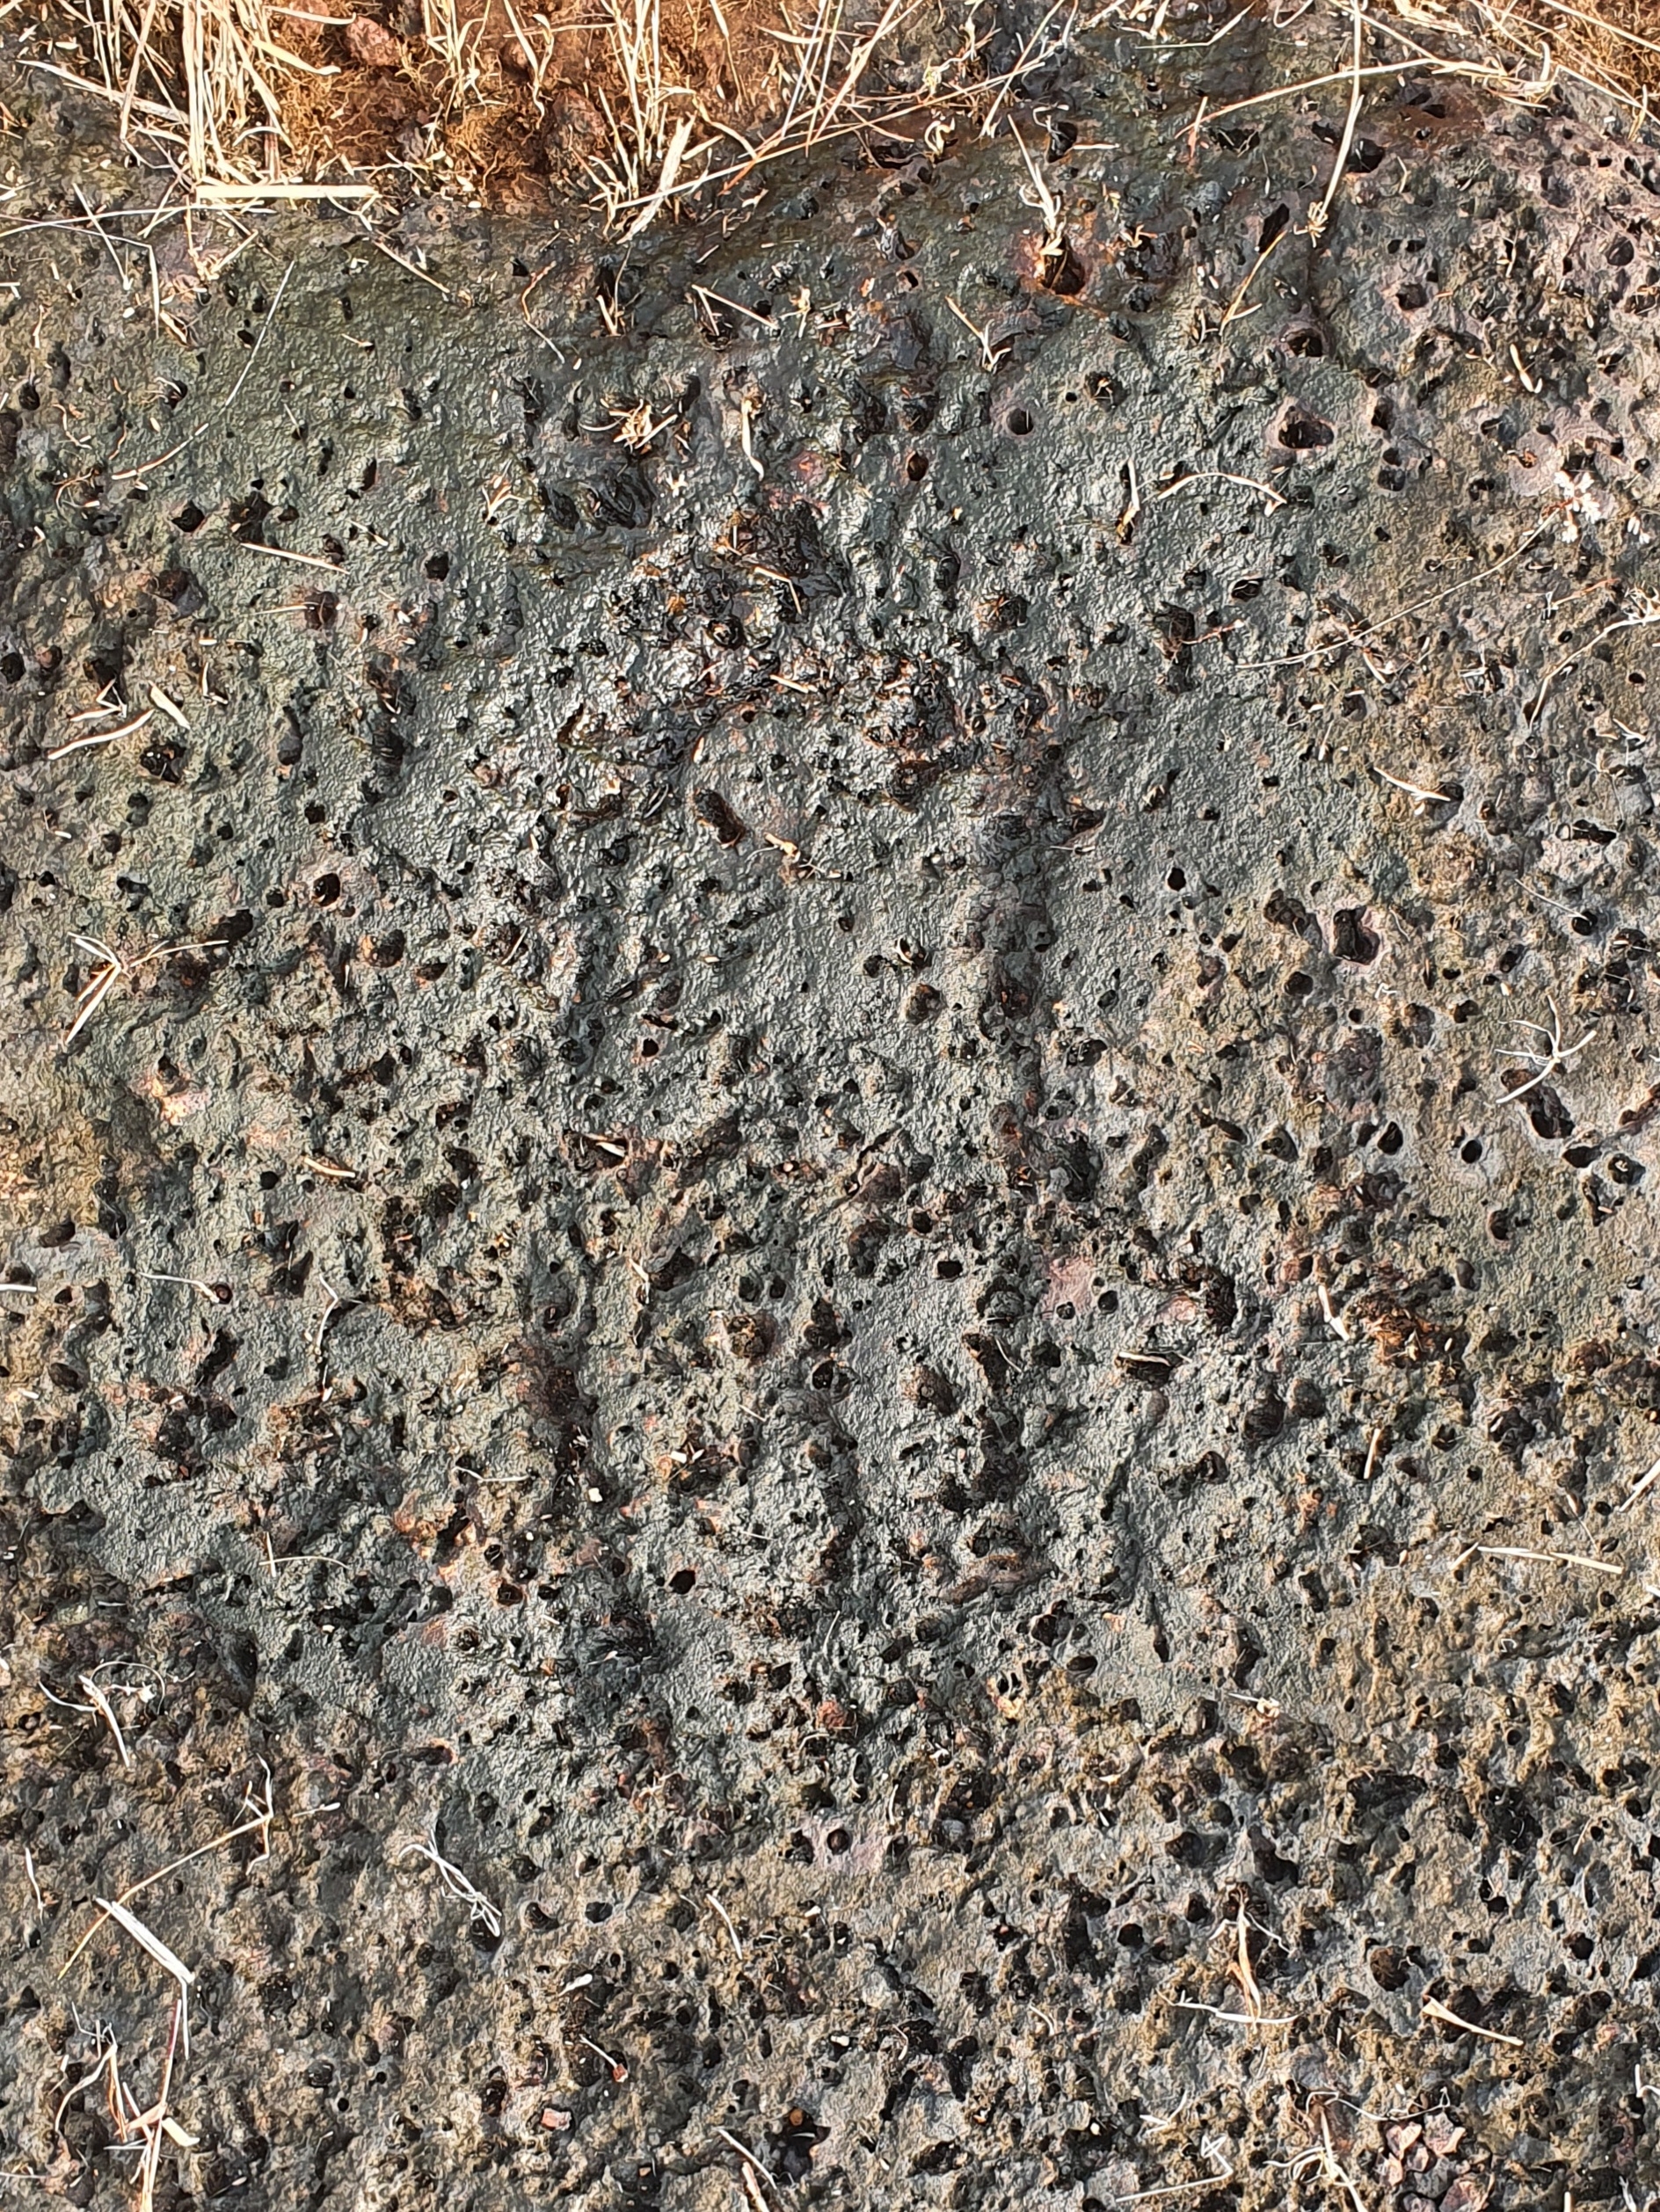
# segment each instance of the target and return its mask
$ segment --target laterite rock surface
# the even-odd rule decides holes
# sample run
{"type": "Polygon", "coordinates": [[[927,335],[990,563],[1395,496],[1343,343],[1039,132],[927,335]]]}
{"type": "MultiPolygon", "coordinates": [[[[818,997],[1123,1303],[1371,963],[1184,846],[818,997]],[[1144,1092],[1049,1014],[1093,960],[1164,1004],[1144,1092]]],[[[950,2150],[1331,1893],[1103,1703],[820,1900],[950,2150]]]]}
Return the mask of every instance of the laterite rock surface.
{"type": "MultiPolygon", "coordinates": [[[[888,171],[827,155],[748,212],[615,244],[433,206],[374,241],[345,218],[252,217],[244,250],[163,225],[129,294],[86,226],[8,237],[0,314],[4,1393],[3,2166],[79,2206],[132,2200],[97,2062],[101,2022],[139,2105],[155,2096],[171,1984],[110,1925],[67,1964],[103,1898],[273,1806],[273,1820],[150,1886],[132,1908],[196,1974],[157,2203],[263,2207],[1107,2206],[1182,2183],[1193,2207],[1354,2200],[1409,2212],[1650,2201],[1659,1561],[1651,1493],[1623,1503],[1657,1454],[1652,638],[1656,156],[1587,111],[1489,106],[1428,81],[1373,90],[1329,228],[1311,237],[1348,88],[1186,128],[1270,76],[1250,22],[1180,76],[1126,33],[1022,133],[1063,215],[1053,239],[1008,140],[888,171]]],[[[16,97],[42,179],[63,117],[37,77],[16,97]]]]}

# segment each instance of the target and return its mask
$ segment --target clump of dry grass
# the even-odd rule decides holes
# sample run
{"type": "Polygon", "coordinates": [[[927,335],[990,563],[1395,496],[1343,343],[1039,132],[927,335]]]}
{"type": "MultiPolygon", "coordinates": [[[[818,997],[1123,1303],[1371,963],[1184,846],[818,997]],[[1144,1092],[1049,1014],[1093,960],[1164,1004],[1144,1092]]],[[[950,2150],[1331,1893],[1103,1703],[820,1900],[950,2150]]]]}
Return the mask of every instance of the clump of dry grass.
{"type": "MultiPolygon", "coordinates": [[[[80,63],[32,62],[108,100],[124,141],[162,152],[197,204],[266,197],[366,197],[381,189],[448,187],[509,203],[544,197],[550,181],[586,184],[622,234],[632,237],[672,204],[735,186],[766,164],[848,135],[939,152],[957,118],[972,115],[988,133],[1024,77],[1059,57],[1079,31],[1108,21],[1138,32],[1149,47],[1192,45],[1169,0],[1103,0],[1084,17],[1079,1],[929,0],[572,0],[557,15],[523,0],[40,0],[47,24],[71,32],[80,63]],[[1026,35],[1013,36],[1011,10],[1025,4],[1026,35]]],[[[1394,0],[1371,11],[1358,0],[1321,0],[1345,49],[1336,71],[1234,103],[1246,107],[1353,76],[1350,135],[1360,113],[1363,80],[1421,67],[1511,98],[1543,99],[1561,76],[1574,76],[1644,114],[1660,69],[1651,0],[1394,0]]],[[[1332,200],[1343,178],[1340,154],[1326,193],[1332,200]]]]}
{"type": "Polygon", "coordinates": [[[550,15],[527,0],[421,0],[394,20],[332,11],[317,0],[46,0],[55,26],[73,32],[80,65],[33,62],[114,106],[123,141],[164,154],[197,203],[260,197],[362,196],[401,170],[424,188],[448,183],[474,195],[513,198],[513,186],[563,174],[586,182],[618,229],[633,236],[670,203],[732,182],[778,157],[847,135],[926,140],[936,152],[948,117],[994,112],[1017,77],[1056,56],[1076,27],[1074,0],[1053,0],[998,76],[986,58],[1000,18],[997,0],[880,0],[873,15],[841,0],[600,0],[579,12],[550,15]]]}
{"type": "MultiPolygon", "coordinates": [[[[1260,95],[1263,100],[1332,84],[1352,74],[1358,90],[1362,80],[1396,73],[1388,65],[1399,60],[1402,76],[1417,70],[1469,84],[1492,95],[1536,103],[1547,98],[1561,79],[1572,79],[1606,94],[1641,120],[1647,120],[1651,95],[1660,88],[1660,20],[1652,0],[1386,0],[1379,6],[1364,0],[1326,0],[1327,22],[1340,37],[1365,40],[1370,59],[1361,68],[1358,52],[1349,66],[1260,95]]],[[[1150,43],[1164,38],[1190,43],[1169,26],[1172,0],[1118,0],[1106,12],[1144,26],[1150,43]]],[[[1286,25],[1307,25],[1307,10],[1287,11],[1286,25]]],[[[1326,196],[1329,202],[1343,166],[1340,158],[1326,196]]],[[[1305,30],[1297,45],[1306,52],[1312,43],[1305,30]]]]}
{"type": "Polygon", "coordinates": [[[1503,0],[1478,0],[1475,13],[1483,29],[1497,43],[1539,55],[1541,76],[1548,83],[1556,73],[1578,79],[1646,117],[1652,95],[1660,86],[1660,22],[1651,0],[1583,0],[1583,5],[1566,0],[1519,0],[1513,6],[1503,0]]]}
{"type": "Polygon", "coordinates": [[[55,11],[78,39],[85,74],[39,61],[33,65],[83,84],[117,104],[123,141],[140,135],[169,149],[178,170],[193,186],[279,180],[284,176],[283,88],[289,76],[313,72],[319,67],[279,38],[273,19],[294,12],[268,0],[141,0],[136,14],[127,0],[55,0],[55,11]]]}

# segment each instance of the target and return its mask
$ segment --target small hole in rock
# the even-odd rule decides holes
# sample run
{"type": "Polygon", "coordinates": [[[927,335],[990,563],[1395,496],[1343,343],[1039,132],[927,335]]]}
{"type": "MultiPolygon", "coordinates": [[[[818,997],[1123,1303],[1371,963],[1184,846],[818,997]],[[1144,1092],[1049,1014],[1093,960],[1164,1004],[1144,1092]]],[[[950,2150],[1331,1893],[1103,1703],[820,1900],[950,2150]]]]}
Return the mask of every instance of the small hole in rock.
{"type": "Polygon", "coordinates": [[[1329,446],[1334,440],[1335,432],[1331,426],[1320,419],[1298,411],[1290,414],[1282,424],[1278,433],[1279,443],[1292,450],[1308,451],[1329,446]]]}

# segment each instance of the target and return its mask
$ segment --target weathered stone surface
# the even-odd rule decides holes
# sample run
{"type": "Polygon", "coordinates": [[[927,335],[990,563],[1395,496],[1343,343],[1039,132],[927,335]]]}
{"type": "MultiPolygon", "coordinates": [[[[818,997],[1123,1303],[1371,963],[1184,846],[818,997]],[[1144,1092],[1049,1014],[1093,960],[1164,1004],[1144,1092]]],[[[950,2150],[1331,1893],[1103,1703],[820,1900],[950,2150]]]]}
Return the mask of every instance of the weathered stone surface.
{"type": "Polygon", "coordinates": [[[416,213],[391,242],[440,291],[340,222],[276,222],[198,292],[180,230],[155,240],[181,346],[84,230],[6,243],[4,962],[7,1362],[4,2161],[97,2204],[131,2192],[95,2089],[52,2118],[107,2021],[139,2101],[153,2095],[168,1985],[107,1928],[59,1980],[92,1902],[226,1829],[269,1769],[277,1820],[134,1903],[199,1975],[160,2202],[741,2204],[741,2142],[770,2170],[747,2201],[1092,2207],[1193,2179],[1192,2203],[1280,2204],[1341,2166],[1370,2204],[1646,2201],[1656,1747],[1652,1522],[1620,1503],[1656,1455],[1650,632],[1655,157],[1576,114],[1489,110],[1427,84],[1376,94],[1329,232],[1303,235],[1343,110],[1248,113],[1187,155],[1182,127],[1252,81],[1249,44],[1154,97],[1126,38],[1045,163],[1067,226],[1052,257],[1007,145],[890,177],[833,163],[741,225],[653,233],[624,266],[565,237],[416,213]],[[501,1917],[499,1940],[412,1849],[435,1840],[501,1917]],[[1426,1996],[1503,2040],[1418,2023],[1426,1996]],[[132,1763],[94,1710],[79,1677],[106,1686],[132,1763]],[[1237,1971],[1241,1911],[1264,2026],[1237,1971]]]}

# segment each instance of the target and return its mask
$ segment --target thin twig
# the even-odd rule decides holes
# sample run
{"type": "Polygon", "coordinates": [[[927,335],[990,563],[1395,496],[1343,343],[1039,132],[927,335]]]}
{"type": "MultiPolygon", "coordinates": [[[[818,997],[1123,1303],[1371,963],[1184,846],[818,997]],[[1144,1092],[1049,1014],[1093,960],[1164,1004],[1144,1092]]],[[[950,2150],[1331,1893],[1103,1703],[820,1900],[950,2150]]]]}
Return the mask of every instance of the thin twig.
{"type": "Polygon", "coordinates": [[[723,1923],[732,1944],[737,1959],[741,1965],[745,1959],[744,1946],[724,1904],[712,1889],[705,1893],[723,1923]]]}

